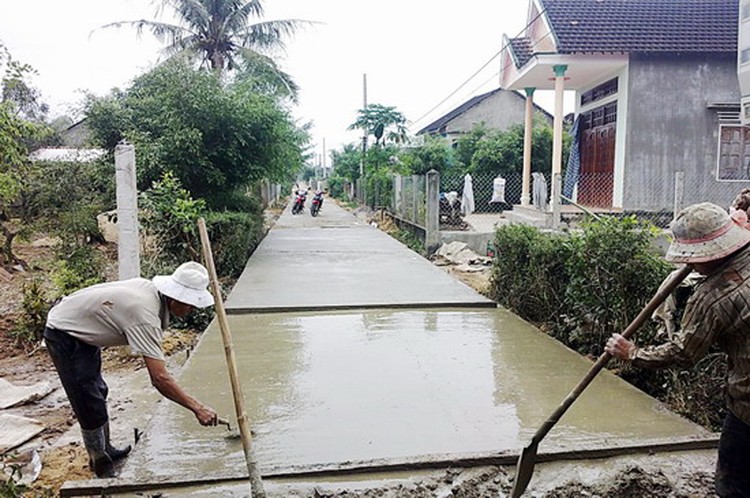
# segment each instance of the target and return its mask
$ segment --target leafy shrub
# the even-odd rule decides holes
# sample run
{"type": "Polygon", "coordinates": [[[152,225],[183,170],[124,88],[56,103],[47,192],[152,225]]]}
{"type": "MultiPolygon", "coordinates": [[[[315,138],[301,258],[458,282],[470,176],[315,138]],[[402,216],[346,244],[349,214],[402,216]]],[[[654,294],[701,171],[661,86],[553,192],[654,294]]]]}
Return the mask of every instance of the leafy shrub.
{"type": "Polygon", "coordinates": [[[36,342],[41,340],[45,325],[47,314],[51,306],[50,302],[46,298],[40,279],[35,279],[23,286],[22,314],[12,333],[16,338],[24,342],[36,342]]]}
{"type": "Polygon", "coordinates": [[[497,230],[494,243],[496,254],[493,267],[491,291],[494,299],[523,318],[536,323],[557,321],[564,308],[564,299],[566,286],[569,280],[566,267],[566,261],[570,256],[570,247],[565,236],[545,234],[533,227],[521,224],[503,225],[497,230]]]}
{"type": "MultiPolygon", "coordinates": [[[[496,252],[491,289],[494,299],[517,314],[545,329],[564,343],[583,354],[599,356],[610,333],[622,331],[647,303],[673,268],[652,249],[651,243],[656,233],[653,226],[630,217],[620,219],[609,217],[585,222],[582,232],[567,236],[542,233],[535,228],[524,225],[506,225],[497,230],[495,241],[496,252]]],[[[662,370],[648,370],[636,368],[629,364],[615,364],[623,378],[637,387],[667,403],[673,410],[713,430],[720,430],[724,412],[723,392],[726,364],[716,347],[690,371],[676,367],[662,370]]],[[[637,337],[640,344],[652,344],[657,330],[656,324],[648,323],[641,327],[637,337]]]]}
{"type": "Polygon", "coordinates": [[[262,217],[256,213],[222,212],[209,212],[206,217],[207,232],[211,243],[216,270],[219,275],[234,278],[239,277],[247,262],[264,235],[262,217]]]}
{"type": "MultiPolygon", "coordinates": [[[[571,250],[566,265],[570,280],[566,290],[566,319],[577,326],[566,335],[557,334],[564,342],[584,353],[598,355],[602,352],[605,339],[615,331],[622,331],[653,296],[660,284],[673,268],[653,248],[652,243],[658,232],[650,223],[631,217],[619,219],[612,217],[603,217],[597,220],[591,219],[583,223],[583,232],[570,237],[571,250]]],[[[645,338],[652,338],[655,327],[646,327],[642,335],[651,333],[645,338]]]]}
{"type": "Polygon", "coordinates": [[[0,472],[0,497],[5,498],[18,498],[23,497],[27,490],[27,486],[19,483],[22,477],[21,465],[13,461],[14,454],[2,456],[0,472]]]}
{"type": "Polygon", "coordinates": [[[347,181],[345,178],[335,175],[328,178],[328,191],[329,195],[335,198],[341,199],[345,199],[345,193],[344,189],[347,181]]]}
{"type": "Polygon", "coordinates": [[[52,280],[56,287],[58,295],[66,295],[85,287],[105,281],[104,269],[105,265],[105,257],[93,246],[85,244],[78,245],[74,244],[63,244],[58,247],[56,267],[52,274],[52,280]]]}
{"type": "Polygon", "coordinates": [[[176,261],[182,262],[190,260],[199,261],[201,257],[199,237],[197,231],[197,220],[206,212],[205,202],[201,200],[193,200],[188,191],[182,187],[178,179],[171,172],[164,173],[160,180],[153,183],[151,188],[140,195],[139,203],[140,209],[140,219],[147,242],[144,252],[143,269],[146,276],[158,273],[165,263],[170,264],[176,261]]]}

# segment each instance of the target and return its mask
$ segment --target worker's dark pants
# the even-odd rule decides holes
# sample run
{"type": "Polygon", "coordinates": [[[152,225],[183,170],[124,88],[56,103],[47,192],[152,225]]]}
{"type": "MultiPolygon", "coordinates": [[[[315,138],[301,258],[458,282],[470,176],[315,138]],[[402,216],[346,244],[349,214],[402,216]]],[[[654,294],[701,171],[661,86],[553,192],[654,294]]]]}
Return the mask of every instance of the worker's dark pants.
{"type": "Polygon", "coordinates": [[[52,359],[70,403],[82,429],[90,430],[102,427],[108,420],[106,401],[109,389],[101,375],[101,349],[83,342],[62,331],[45,328],[44,337],[47,349],[52,359]]]}
{"type": "Polygon", "coordinates": [[[750,425],[744,423],[732,414],[728,413],[724,421],[719,445],[715,487],[718,495],[722,498],[735,498],[750,497],[750,425]]]}

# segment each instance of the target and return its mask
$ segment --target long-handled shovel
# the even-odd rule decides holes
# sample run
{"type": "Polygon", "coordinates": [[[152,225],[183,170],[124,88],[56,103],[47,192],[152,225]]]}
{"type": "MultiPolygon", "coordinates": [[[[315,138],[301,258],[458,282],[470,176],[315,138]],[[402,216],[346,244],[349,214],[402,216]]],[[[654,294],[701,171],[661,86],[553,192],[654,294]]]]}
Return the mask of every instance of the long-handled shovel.
{"type": "Polygon", "coordinates": [[[248,418],[244,406],[244,399],[239,378],[230,330],[217,277],[210,243],[204,218],[199,218],[198,224],[204,258],[209,274],[213,293],[215,300],[215,309],[221,331],[225,352],[239,429],[241,439],[250,480],[251,492],[251,498],[262,498],[266,497],[257,463],[251,442],[251,433],[248,422],[248,418]]]}
{"type": "MultiPolygon", "coordinates": [[[[519,457],[513,489],[511,494],[512,498],[519,498],[526,489],[533,473],[538,445],[547,434],[556,424],[573,403],[611,359],[611,355],[605,352],[597,360],[586,375],[570,393],[562,403],[550,416],[535,433],[530,444],[523,449],[519,457]]],[[[686,277],[691,272],[691,268],[686,265],[673,275],[671,279],[661,288],[622,333],[623,338],[630,338],[640,326],[650,317],[653,312],[686,277]]]]}

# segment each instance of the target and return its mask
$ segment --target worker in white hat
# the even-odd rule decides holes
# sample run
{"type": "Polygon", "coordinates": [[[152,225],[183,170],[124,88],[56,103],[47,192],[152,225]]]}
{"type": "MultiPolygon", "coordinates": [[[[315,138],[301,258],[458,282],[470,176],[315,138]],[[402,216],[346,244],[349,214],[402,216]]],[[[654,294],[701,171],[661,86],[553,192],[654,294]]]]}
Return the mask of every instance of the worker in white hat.
{"type": "Polygon", "coordinates": [[[98,477],[114,477],[113,462],[125,457],[130,451],[130,446],[120,450],[110,444],[109,420],[106,403],[108,388],[101,374],[101,347],[129,345],[132,352],[143,357],[153,385],[162,395],[192,411],[201,425],[217,425],[217,413],[191,396],[181,388],[167,370],[161,343],[163,329],[167,328],[171,314],[181,318],[194,309],[214,305],[214,298],[207,290],[209,282],[207,270],[199,263],[188,262],[181,265],[170,275],[155,277],[151,280],[137,278],[94,285],[77,291],[65,297],[49,311],[44,334],[45,342],[68,398],[80,425],[91,468],[98,477]]]}
{"type": "Polygon", "coordinates": [[[746,229],[719,206],[707,202],[690,206],[679,213],[672,225],[673,240],[665,256],[668,261],[687,264],[706,278],[695,286],[694,292],[687,302],[679,330],[666,343],[656,346],[639,347],[619,334],[614,334],[606,343],[605,350],[612,356],[644,368],[660,368],[672,365],[692,366],[715,344],[728,356],[728,373],[725,391],[728,412],[724,422],[719,446],[715,485],[717,494],[722,498],[750,497],[750,247],[750,230],[746,229]]]}

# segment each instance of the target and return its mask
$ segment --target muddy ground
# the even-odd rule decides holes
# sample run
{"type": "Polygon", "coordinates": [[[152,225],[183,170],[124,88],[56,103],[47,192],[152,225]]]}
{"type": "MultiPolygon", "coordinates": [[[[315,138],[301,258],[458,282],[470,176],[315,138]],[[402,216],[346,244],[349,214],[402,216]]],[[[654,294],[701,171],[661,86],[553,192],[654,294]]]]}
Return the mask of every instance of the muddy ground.
{"type": "MultiPolygon", "coordinates": [[[[94,477],[87,465],[87,457],[81,443],[78,428],[46,351],[35,345],[21,345],[10,335],[20,316],[24,285],[36,278],[48,279],[53,250],[44,244],[20,243],[15,250],[30,265],[27,271],[10,270],[11,278],[0,278],[0,377],[16,385],[29,385],[44,381],[50,381],[56,389],[44,399],[8,410],[12,413],[40,420],[46,427],[43,433],[14,452],[24,455],[35,449],[41,457],[42,469],[38,478],[23,495],[31,497],[57,496],[60,486],[67,480],[90,479],[94,477]]],[[[395,481],[372,481],[343,487],[339,484],[320,485],[270,486],[267,495],[282,497],[326,497],[330,498],[363,497],[467,498],[509,496],[515,469],[503,467],[483,467],[470,469],[452,469],[424,477],[395,481]]],[[[528,495],[547,498],[584,497],[632,498],[652,496],[657,497],[692,498],[712,496],[713,480],[711,466],[702,460],[696,460],[695,465],[664,469],[657,465],[640,465],[636,463],[613,466],[604,476],[585,483],[574,478],[563,477],[528,495]]],[[[110,407],[115,440],[131,442],[132,435],[126,433],[134,424],[145,429],[153,403],[160,398],[154,394],[140,358],[130,356],[124,348],[112,348],[104,352],[104,376],[111,388],[110,407]]],[[[170,369],[176,374],[186,354],[200,337],[197,332],[169,330],[166,335],[170,369]]],[[[489,272],[461,272],[441,263],[444,269],[482,293],[488,292],[489,272]]],[[[562,475],[575,476],[564,471],[562,475]]]]}

